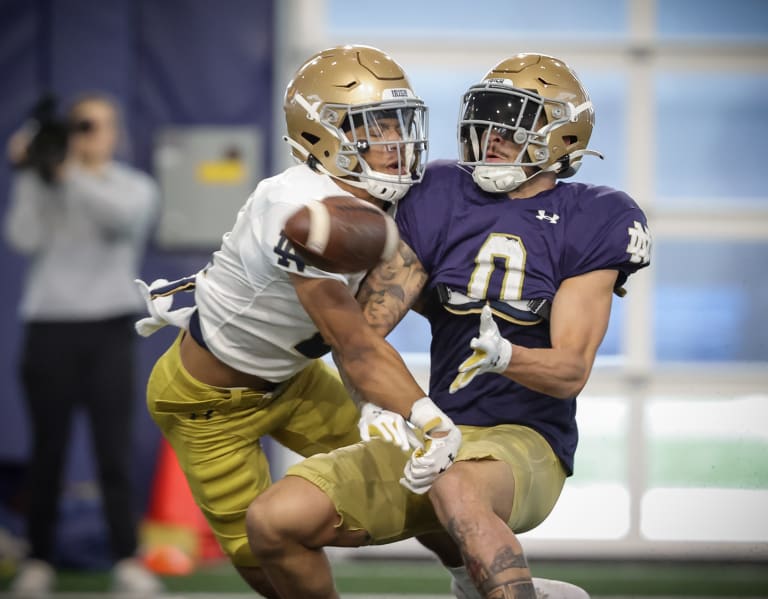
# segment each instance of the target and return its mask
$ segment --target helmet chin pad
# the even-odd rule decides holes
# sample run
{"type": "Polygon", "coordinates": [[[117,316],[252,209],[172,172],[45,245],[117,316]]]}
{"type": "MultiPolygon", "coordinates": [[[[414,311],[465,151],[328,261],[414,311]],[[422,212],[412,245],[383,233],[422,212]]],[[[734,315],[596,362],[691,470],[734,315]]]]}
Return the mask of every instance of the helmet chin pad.
{"type": "Polygon", "coordinates": [[[360,165],[362,172],[365,176],[359,176],[354,179],[351,177],[346,177],[341,179],[347,184],[364,190],[373,197],[394,204],[404,197],[411,187],[417,181],[401,176],[375,172],[375,177],[368,176],[373,172],[364,160],[360,160],[360,165]]]}
{"type": "Polygon", "coordinates": [[[396,203],[406,195],[412,184],[406,183],[398,182],[399,177],[392,176],[393,181],[390,184],[383,181],[380,175],[378,180],[369,179],[365,180],[365,185],[366,189],[370,195],[378,199],[392,203],[396,203]]]}
{"type": "Polygon", "coordinates": [[[472,175],[474,182],[483,190],[490,193],[505,193],[510,192],[516,189],[522,184],[530,178],[526,174],[523,168],[519,166],[503,165],[493,166],[485,165],[475,166],[472,175]]]}

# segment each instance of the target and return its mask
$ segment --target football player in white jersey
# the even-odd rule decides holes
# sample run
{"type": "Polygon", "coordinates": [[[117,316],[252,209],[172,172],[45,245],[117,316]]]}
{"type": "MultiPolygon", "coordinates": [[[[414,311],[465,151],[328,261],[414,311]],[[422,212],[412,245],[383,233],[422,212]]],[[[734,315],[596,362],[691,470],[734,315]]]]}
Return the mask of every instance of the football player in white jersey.
{"type": "Polygon", "coordinates": [[[343,46],[322,51],[310,58],[298,71],[286,90],[284,106],[288,133],[286,140],[300,164],[261,182],[241,210],[208,267],[191,279],[169,284],[165,280],[141,286],[151,315],[136,324],[139,332],[145,335],[168,323],[181,327],[180,335],[154,367],[147,388],[148,409],[178,457],[193,494],[227,555],[250,586],[268,597],[275,596],[248,544],[244,520],[250,502],[271,484],[268,462],[259,441],[266,434],[304,457],[357,442],[359,411],[337,376],[319,357],[332,348],[339,366],[351,385],[368,400],[405,418],[425,436],[426,448],[414,453],[405,476],[412,485],[420,485],[419,475],[435,463],[449,467],[462,437],[455,425],[422,391],[395,350],[368,325],[354,296],[365,273],[346,275],[325,272],[305,263],[293,250],[281,231],[288,217],[310,201],[333,195],[349,194],[389,209],[422,177],[426,151],[426,107],[414,93],[401,67],[380,50],[364,46],[343,46]],[[173,292],[194,286],[196,307],[171,310],[173,292]]]}

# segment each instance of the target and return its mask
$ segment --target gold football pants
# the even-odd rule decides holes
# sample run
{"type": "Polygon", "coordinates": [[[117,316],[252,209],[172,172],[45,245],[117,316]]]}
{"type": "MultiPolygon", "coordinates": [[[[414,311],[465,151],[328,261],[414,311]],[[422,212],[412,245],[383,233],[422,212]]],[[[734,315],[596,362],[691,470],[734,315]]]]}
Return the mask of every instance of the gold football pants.
{"type": "Polygon", "coordinates": [[[256,392],[243,388],[218,388],[197,381],[183,368],[179,352],[181,334],[154,366],[147,386],[147,403],[150,414],[174,450],[196,501],[206,517],[223,549],[236,566],[258,566],[248,546],[244,517],[251,501],[271,484],[269,465],[260,439],[267,434],[286,447],[303,456],[310,456],[360,441],[357,425],[359,413],[335,372],[321,360],[316,361],[272,392],[256,392]]]}
{"type": "MultiPolygon", "coordinates": [[[[417,496],[398,483],[410,454],[379,438],[324,454],[313,456],[289,468],[287,474],[305,478],[325,492],[335,505],[344,526],[350,530],[366,530],[374,544],[389,543],[421,534],[442,530],[427,494],[417,496]]],[[[461,426],[462,442],[456,461],[493,459],[509,464],[515,480],[515,493],[508,524],[515,533],[522,533],[540,524],[552,510],[561,492],[566,476],[564,468],[546,440],[532,429],[517,425],[499,425],[492,427],[461,426]]]]}

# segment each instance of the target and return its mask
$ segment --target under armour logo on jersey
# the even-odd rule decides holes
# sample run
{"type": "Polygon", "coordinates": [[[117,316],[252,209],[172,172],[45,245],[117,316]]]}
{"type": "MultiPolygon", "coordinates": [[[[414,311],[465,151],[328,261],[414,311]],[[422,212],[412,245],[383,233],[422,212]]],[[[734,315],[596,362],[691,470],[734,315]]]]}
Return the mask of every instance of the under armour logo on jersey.
{"type": "Polygon", "coordinates": [[[650,263],[651,239],[649,229],[638,221],[634,221],[634,226],[627,228],[630,240],[626,250],[630,255],[630,262],[646,264],[650,263]]]}
{"type": "Polygon", "coordinates": [[[546,214],[546,210],[540,209],[535,217],[540,220],[547,220],[552,224],[556,224],[560,217],[558,214],[554,213],[551,215],[546,214]]]}

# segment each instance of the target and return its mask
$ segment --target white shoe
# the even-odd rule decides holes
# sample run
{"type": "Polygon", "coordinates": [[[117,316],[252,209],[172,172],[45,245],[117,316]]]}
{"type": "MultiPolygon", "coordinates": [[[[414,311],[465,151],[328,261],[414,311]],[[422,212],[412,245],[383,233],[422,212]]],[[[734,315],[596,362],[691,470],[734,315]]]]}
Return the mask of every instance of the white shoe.
{"type": "MultiPolygon", "coordinates": [[[[576,585],[561,581],[538,578],[532,578],[537,599],[590,599],[588,593],[576,585]]],[[[460,586],[454,578],[451,582],[451,592],[456,599],[482,599],[482,595],[477,590],[464,588],[460,586]]]]}
{"type": "Polygon", "coordinates": [[[589,594],[581,588],[575,585],[566,582],[533,577],[533,581],[537,599],[590,599],[589,594]]]}
{"type": "Polygon", "coordinates": [[[44,561],[35,559],[29,559],[22,562],[20,566],[17,574],[10,586],[11,595],[15,597],[41,598],[50,596],[53,590],[56,578],[56,573],[53,567],[48,563],[44,561]]]}
{"type": "Polygon", "coordinates": [[[112,570],[112,591],[126,593],[138,594],[142,597],[150,597],[162,593],[164,589],[163,585],[159,579],[141,563],[141,561],[135,558],[127,558],[117,562],[112,570]]]}
{"type": "Polygon", "coordinates": [[[465,584],[461,584],[454,578],[451,579],[451,594],[457,599],[483,599],[482,595],[474,587],[470,588],[465,584]]]}

